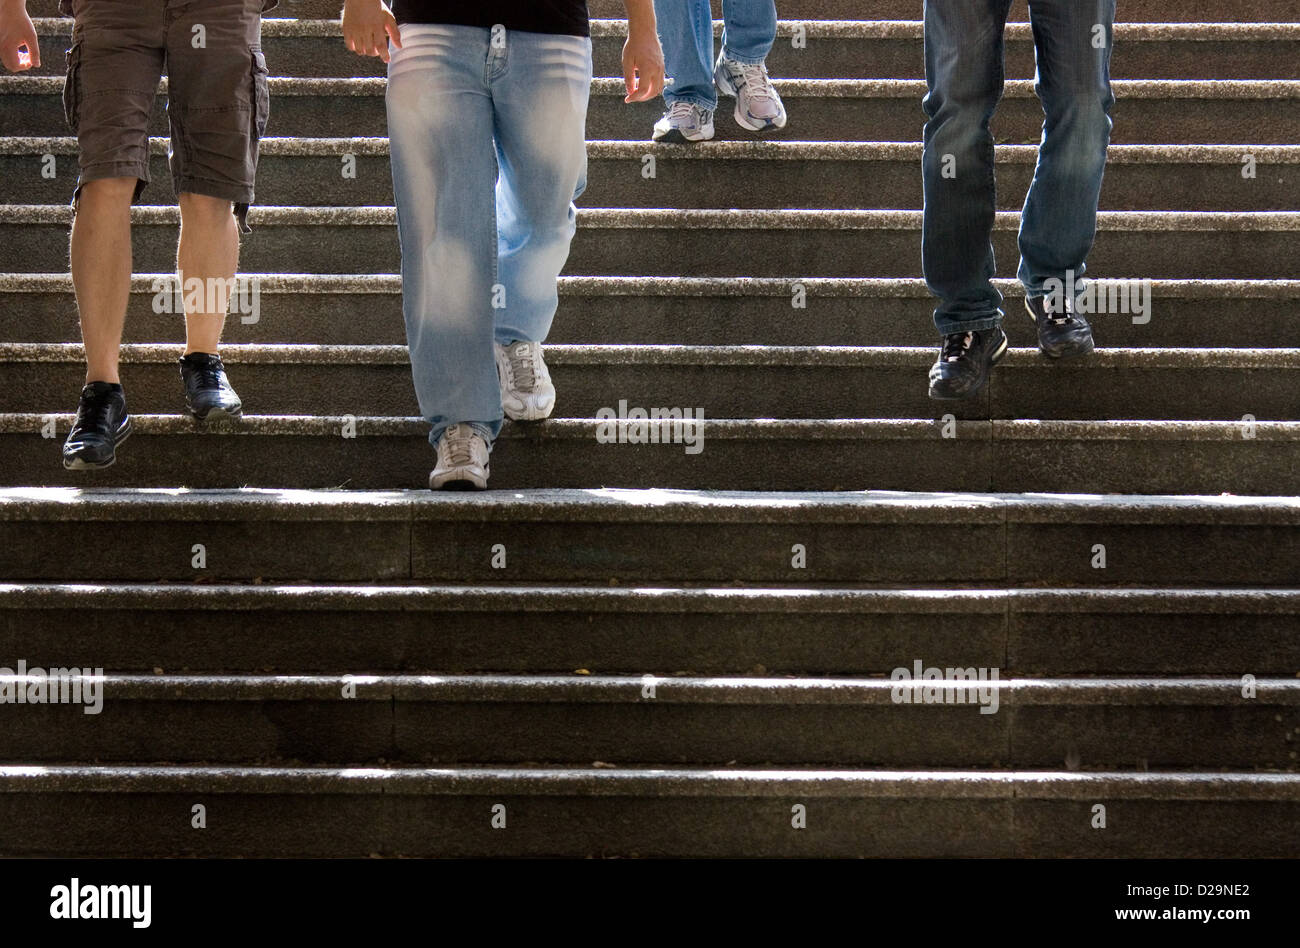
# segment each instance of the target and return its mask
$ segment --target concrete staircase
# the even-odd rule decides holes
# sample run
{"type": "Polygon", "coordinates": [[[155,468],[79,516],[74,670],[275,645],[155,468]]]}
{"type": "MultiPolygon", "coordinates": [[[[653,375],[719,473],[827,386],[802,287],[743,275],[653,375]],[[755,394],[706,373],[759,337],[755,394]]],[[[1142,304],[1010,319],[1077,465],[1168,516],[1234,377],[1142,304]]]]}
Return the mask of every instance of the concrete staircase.
{"type": "MultiPolygon", "coordinates": [[[[785,0],[772,66],[792,116],[783,136],[758,142],[721,116],[718,141],[685,149],[645,142],[659,107],[624,107],[618,94],[619,5],[592,0],[597,77],[589,121],[591,174],[549,351],[562,418],[502,434],[488,494],[444,497],[420,490],[431,462],[404,354],[380,63],[354,58],[338,40],[337,1],[285,0],[263,29],[274,103],[242,270],[260,277],[257,321],[229,319],[227,361],[250,414],[239,427],[200,429],[178,413],[178,317],[152,311],[156,279],[171,268],[176,224],[162,140],[137,226],[125,380],[138,430],[115,467],[91,478],[63,473],[57,454],[82,371],[65,245],[76,153],[58,104],[67,20],[41,20],[45,68],[0,84],[0,665],[106,668],[104,711],[0,705],[0,853],[7,855],[378,855],[1289,856],[1300,847],[1300,174],[1300,16],[1290,2],[1127,0],[1114,59],[1119,104],[1093,273],[1153,279],[1151,320],[1098,316],[1099,351],[1085,363],[1052,367],[1039,358],[1013,282],[1004,279],[1013,349],[980,400],[947,408],[926,399],[924,376],[935,342],[919,266],[921,31],[916,0],[785,0]],[[619,404],[704,408],[705,447],[598,443],[596,412],[619,404]],[[999,670],[996,714],[965,704],[896,704],[889,674],[923,665],[999,670]]],[[[1012,276],[1016,220],[1039,136],[1028,25],[1009,28],[1007,97],[999,113],[999,267],[1012,276]]]]}

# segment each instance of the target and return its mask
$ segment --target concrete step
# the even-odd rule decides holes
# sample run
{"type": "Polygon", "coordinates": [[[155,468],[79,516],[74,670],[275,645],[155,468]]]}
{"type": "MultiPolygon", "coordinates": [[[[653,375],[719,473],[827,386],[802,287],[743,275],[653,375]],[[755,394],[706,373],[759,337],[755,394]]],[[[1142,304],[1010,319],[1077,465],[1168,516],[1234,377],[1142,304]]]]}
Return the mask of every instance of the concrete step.
{"type": "MultiPolygon", "coordinates": [[[[1127,0],[1122,12],[1125,19],[1136,21],[1200,22],[1209,20],[1249,22],[1298,21],[1300,17],[1291,0],[1226,0],[1211,7],[1185,0],[1127,0]]],[[[864,13],[860,0],[783,0],[779,12],[786,17],[806,19],[855,19],[864,13]]],[[[340,9],[337,0],[281,0],[271,13],[271,18],[338,19],[340,9]]],[[[874,0],[869,11],[874,18],[915,20],[920,17],[922,7],[916,0],[874,0]]],[[[595,18],[616,18],[626,16],[623,0],[589,0],[589,14],[595,18]]],[[[58,0],[28,0],[27,9],[32,17],[58,16],[58,0]]],[[[1026,0],[1013,0],[1008,18],[1015,23],[1027,21],[1026,0]]],[[[715,18],[721,15],[720,0],[714,0],[712,5],[715,18]]]]}
{"type": "MultiPolygon", "coordinates": [[[[977,669],[942,670],[946,677],[929,686],[900,685],[886,678],[818,678],[538,675],[107,675],[84,701],[41,705],[35,713],[15,714],[0,738],[0,754],[6,761],[43,762],[281,764],[590,764],[596,760],[626,766],[653,764],[926,767],[1104,770],[1180,768],[1291,771],[1300,770],[1300,680],[1257,679],[1252,697],[1244,697],[1241,677],[1180,679],[1117,678],[1007,679],[968,685],[977,669]]],[[[11,688],[32,688],[25,679],[10,677],[11,688]]]]}
{"type": "MultiPolygon", "coordinates": [[[[1211,7],[1184,0],[1126,0],[1121,12],[1124,19],[1134,21],[1155,21],[1198,22],[1207,20],[1252,22],[1300,20],[1300,14],[1289,0],[1226,0],[1211,7]]],[[[852,19],[863,14],[863,4],[858,0],[782,0],[780,14],[794,18],[821,18],[852,19]]],[[[915,0],[872,0],[868,13],[880,19],[919,19],[922,12],[922,4],[915,0]]],[[[337,11],[332,11],[332,0],[292,0],[282,16],[337,16],[337,11]]],[[[623,16],[623,0],[589,0],[589,12],[596,17],[623,16]]],[[[1008,20],[1023,23],[1028,18],[1026,0],[1012,0],[1008,20]]],[[[712,7],[715,18],[721,15],[721,0],[713,0],[712,7]]]]}
{"type": "MultiPolygon", "coordinates": [[[[624,443],[597,440],[617,437],[617,423],[587,418],[557,418],[532,426],[508,426],[492,451],[492,488],[638,488],[760,490],[903,490],[1221,493],[1268,495],[1300,492],[1300,422],[1122,421],[944,421],[927,419],[706,419],[704,441],[690,431],[674,432],[671,423],[629,429],[624,443]]],[[[348,416],[247,416],[236,425],[199,426],[186,415],[133,415],[135,434],[113,468],[91,474],[64,471],[58,460],[59,443],[73,420],[71,414],[0,414],[0,441],[7,460],[0,482],[12,486],[51,485],[147,487],[160,484],[198,488],[423,488],[434,459],[419,418],[348,416]]]]}
{"type": "MultiPolygon", "coordinates": [[[[1300,79],[1300,23],[1157,23],[1128,22],[1116,24],[1113,78],[1215,79],[1229,76],[1239,79],[1300,79]]],[[[772,76],[791,78],[924,78],[923,25],[920,20],[780,20],[775,43],[766,61],[772,76]]],[[[359,57],[344,46],[338,20],[271,19],[262,22],[262,46],[271,72],[278,76],[321,77],[385,76],[387,65],[375,57],[359,57]]],[[[626,34],[625,19],[597,19],[591,23],[594,75],[602,77],[622,76],[621,51],[626,34]]],[[[66,66],[61,52],[70,45],[71,19],[39,18],[35,21],[44,53],[42,66],[34,74],[61,76],[66,66]]],[[[1029,23],[1011,23],[1006,32],[1006,76],[1027,80],[1034,76],[1034,49],[1029,23]]],[[[719,19],[713,27],[719,43],[723,25],[719,19]]]]}
{"type": "MultiPolygon", "coordinates": [[[[959,418],[1121,419],[1138,415],[1145,419],[1300,421],[1300,349],[1101,349],[1086,359],[1057,364],[1035,349],[1011,349],[978,398],[952,405],[937,404],[928,397],[926,374],[935,357],[935,347],[603,346],[549,344],[545,352],[558,391],[557,410],[571,417],[599,417],[602,410],[616,411],[620,400],[634,406],[694,406],[711,418],[912,418],[952,414],[959,418]]],[[[418,414],[406,346],[236,345],[223,350],[234,383],[249,413],[279,415],[408,416],[418,414]]],[[[67,407],[84,380],[84,351],[78,343],[0,343],[0,366],[8,383],[0,397],[0,413],[47,413],[67,407]]],[[[133,344],[123,348],[124,380],[131,410],[151,415],[179,409],[182,403],[177,365],[183,346],[133,344]]],[[[1099,318],[1098,332],[1104,335],[1105,317],[1099,318]]]]}
{"type": "MultiPolygon", "coordinates": [[[[918,209],[922,206],[920,143],[846,142],[752,142],[715,141],[688,146],[625,142],[592,142],[588,144],[589,178],[581,203],[590,207],[918,209]],[[646,177],[646,156],[653,156],[653,178],[646,177]]],[[[1108,210],[1278,211],[1300,209],[1300,146],[1261,146],[1248,149],[1255,162],[1255,177],[1243,177],[1243,145],[1121,145],[1111,148],[1100,206],[1108,210]]],[[[344,206],[391,205],[394,201],[386,138],[312,139],[269,138],[262,142],[258,181],[259,193],[279,204],[344,206]]],[[[67,204],[77,181],[76,140],[65,137],[0,138],[0,201],[13,204],[67,204]]],[[[1031,145],[1001,145],[997,151],[999,208],[1019,210],[1033,175],[1038,149],[1031,145]]],[[[168,139],[154,138],[150,201],[175,203],[167,161],[168,139]]]]}
{"type": "MultiPolygon", "coordinates": [[[[1148,80],[1115,80],[1116,121],[1111,140],[1117,144],[1178,142],[1280,144],[1300,144],[1300,80],[1148,80]]],[[[791,114],[788,126],[773,138],[791,140],[918,141],[925,119],[920,106],[926,83],[915,79],[779,79],[775,82],[791,114]]],[[[386,136],[385,78],[271,78],[272,109],[268,132],[281,137],[353,137],[386,136]]],[[[50,136],[68,133],[61,104],[62,78],[55,76],[2,76],[0,88],[8,135],[50,136]]],[[[647,140],[662,109],[661,101],[625,105],[622,79],[594,79],[587,123],[587,137],[598,140],[647,140]]],[[[1043,114],[1029,79],[1007,82],[1005,98],[992,125],[998,141],[1033,144],[1040,140],[1043,114]]],[[[718,121],[718,138],[752,140],[759,137],[738,127],[725,109],[718,121]]],[[[167,135],[164,81],[154,108],[152,135],[167,135]]]]}
{"type": "MultiPolygon", "coordinates": [[[[583,209],[566,270],[587,275],[624,275],[630,260],[636,260],[642,275],[715,276],[743,272],[747,276],[804,278],[822,276],[919,276],[921,211],[583,209]],[[744,260],[738,260],[733,251],[737,232],[745,233],[744,260]]],[[[1111,278],[1300,279],[1300,257],[1292,252],[1300,239],[1300,212],[1109,212],[1100,213],[1096,246],[1088,259],[1091,274],[1111,278]]],[[[251,272],[391,272],[399,258],[394,208],[259,207],[250,212],[249,222],[256,232],[242,242],[241,265],[251,272]]],[[[71,207],[44,205],[0,205],[0,272],[62,272],[66,267],[71,207]]],[[[162,272],[173,266],[179,211],[172,206],[143,206],[132,209],[135,269],[162,272]]],[[[993,246],[1006,271],[1015,271],[1018,212],[998,212],[993,246]]]]}
{"type": "MultiPolygon", "coordinates": [[[[310,580],[314,582],[595,583],[613,585],[682,582],[693,585],[854,583],[1001,584],[1012,586],[1274,586],[1292,584],[1300,566],[1300,500],[1294,497],[1037,495],[867,492],[795,493],[650,490],[521,490],[462,495],[417,491],[297,491],[282,489],[209,491],[158,489],[116,491],[22,488],[0,491],[0,572],[11,581],[310,580]],[[207,563],[196,569],[194,544],[202,544],[207,563]],[[85,550],[112,549],[112,557],[87,557],[85,550]]],[[[1181,462],[1191,467],[1197,459],[1184,449],[1181,462]]]]}
{"type": "Polygon", "coordinates": [[[1294,774],[1105,773],[943,770],[911,772],[839,769],[390,767],[341,768],[37,765],[15,763],[0,767],[0,820],[26,830],[6,838],[5,855],[16,856],[507,856],[776,856],[905,857],[974,856],[1289,857],[1300,844],[1300,777],[1294,774]],[[191,826],[192,807],[200,800],[210,815],[209,828],[197,833],[191,826]],[[1106,807],[1106,830],[1092,827],[1097,803],[1106,807]],[[806,829],[793,829],[795,806],[802,806],[806,829]],[[506,830],[492,828],[493,817],[505,814],[506,830]]]}
{"type": "MultiPolygon", "coordinates": [[[[919,278],[802,279],[804,308],[795,309],[792,280],[773,278],[605,277],[560,277],[560,305],[548,339],[551,344],[696,345],[934,345],[937,338],[931,317],[935,301],[919,278]]],[[[1152,280],[1149,319],[1140,314],[1095,317],[1105,345],[1120,347],[1264,348],[1300,344],[1300,337],[1285,333],[1300,302],[1300,281],[1152,280]]],[[[223,336],[228,344],[404,345],[399,276],[392,274],[355,275],[250,273],[245,276],[257,291],[258,311],[230,317],[223,336]]],[[[66,273],[0,274],[0,341],[70,343],[81,338],[70,278],[66,273]]],[[[132,280],[125,339],[133,344],[180,339],[182,330],[174,313],[154,311],[154,297],[171,284],[169,275],[139,274],[132,280]]],[[[1005,329],[1016,348],[1037,345],[1033,326],[1023,316],[1022,291],[1017,281],[1002,279],[995,283],[1007,297],[1005,329]]]]}
{"type": "Polygon", "coordinates": [[[115,583],[111,587],[90,583],[0,583],[0,655],[29,656],[33,665],[55,655],[73,657],[83,667],[132,672],[309,674],[361,668],[371,672],[524,673],[693,673],[699,675],[868,675],[910,666],[917,657],[942,656],[951,667],[999,667],[1003,676],[1238,676],[1247,668],[1258,678],[1289,678],[1300,665],[1300,641],[1294,634],[1300,612],[1300,591],[1294,589],[1068,588],[623,587],[529,585],[326,585],[115,583]]]}

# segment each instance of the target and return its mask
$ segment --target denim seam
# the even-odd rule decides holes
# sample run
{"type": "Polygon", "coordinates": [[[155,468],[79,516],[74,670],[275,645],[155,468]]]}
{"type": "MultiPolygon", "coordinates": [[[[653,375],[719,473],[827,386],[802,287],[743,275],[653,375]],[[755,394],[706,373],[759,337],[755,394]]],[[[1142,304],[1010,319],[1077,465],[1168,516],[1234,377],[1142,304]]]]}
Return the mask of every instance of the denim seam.
{"type": "Polygon", "coordinates": [[[758,58],[746,57],[731,54],[730,50],[724,46],[721,52],[721,58],[744,65],[764,65],[766,60],[766,56],[758,58]]]}

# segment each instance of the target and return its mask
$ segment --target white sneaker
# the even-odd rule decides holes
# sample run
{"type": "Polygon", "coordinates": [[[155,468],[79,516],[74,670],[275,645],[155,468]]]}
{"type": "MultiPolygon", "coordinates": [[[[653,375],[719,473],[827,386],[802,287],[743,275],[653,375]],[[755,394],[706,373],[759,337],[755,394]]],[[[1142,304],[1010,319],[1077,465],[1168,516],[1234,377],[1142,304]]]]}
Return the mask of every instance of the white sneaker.
{"type": "Polygon", "coordinates": [[[680,100],[672,103],[662,118],[655,124],[652,139],[657,142],[680,143],[711,140],[714,135],[713,111],[704,109],[692,103],[680,100]]]}
{"type": "Polygon", "coordinates": [[[482,433],[468,423],[457,423],[445,429],[437,445],[437,463],[430,475],[429,485],[432,490],[448,489],[455,490],[486,489],[489,472],[489,445],[482,433]]]}
{"type": "Polygon", "coordinates": [[[556,392],[544,361],[541,343],[519,341],[507,345],[495,344],[495,355],[504,412],[507,417],[516,421],[537,421],[549,417],[554,407],[556,392]]]}
{"type": "Polygon", "coordinates": [[[735,121],[744,128],[753,131],[764,131],[781,129],[786,125],[787,117],[783,104],[763,64],[745,64],[726,59],[720,56],[714,70],[715,86],[721,94],[734,96],[737,100],[734,112],[735,121]]]}

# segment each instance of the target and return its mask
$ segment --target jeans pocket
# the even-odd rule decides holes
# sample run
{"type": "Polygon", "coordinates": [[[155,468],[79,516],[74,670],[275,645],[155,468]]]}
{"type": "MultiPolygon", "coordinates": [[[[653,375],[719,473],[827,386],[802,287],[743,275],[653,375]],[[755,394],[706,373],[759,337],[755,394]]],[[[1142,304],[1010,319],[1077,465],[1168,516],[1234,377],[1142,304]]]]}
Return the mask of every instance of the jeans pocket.
{"type": "Polygon", "coordinates": [[[265,134],[270,108],[270,99],[267,68],[264,55],[260,47],[254,46],[250,48],[252,66],[254,127],[257,139],[262,138],[265,134]]]}
{"type": "Polygon", "coordinates": [[[81,79],[80,75],[82,44],[78,39],[66,53],[66,61],[67,65],[62,96],[65,119],[75,135],[77,131],[82,98],[81,79]]]}

